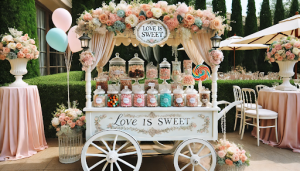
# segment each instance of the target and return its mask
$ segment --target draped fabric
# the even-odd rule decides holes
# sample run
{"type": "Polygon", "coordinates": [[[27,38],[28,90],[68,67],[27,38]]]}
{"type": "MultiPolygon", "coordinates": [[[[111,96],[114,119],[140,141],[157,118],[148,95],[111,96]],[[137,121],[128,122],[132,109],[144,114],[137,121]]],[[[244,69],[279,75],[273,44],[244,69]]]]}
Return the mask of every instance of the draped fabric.
{"type": "Polygon", "coordinates": [[[212,66],[212,65],[209,61],[209,51],[212,47],[210,38],[214,35],[214,32],[210,31],[203,31],[196,34],[192,35],[192,39],[200,55],[206,63],[210,66],[212,66]]]}
{"type": "Polygon", "coordinates": [[[155,60],[159,63],[160,61],[160,47],[161,46],[157,45],[153,47],[153,52],[155,60]]]}
{"type": "Polygon", "coordinates": [[[91,70],[93,70],[96,66],[97,65],[98,67],[102,67],[107,63],[110,58],[113,51],[116,40],[115,38],[114,40],[114,33],[112,32],[105,32],[107,33],[103,35],[101,34],[94,34],[91,41],[91,49],[95,54],[96,62],[91,66],[91,70]]]}
{"type": "Polygon", "coordinates": [[[143,57],[146,61],[150,62],[150,58],[152,55],[152,47],[148,46],[147,47],[143,46],[140,44],[138,46],[141,53],[143,57]]]}
{"type": "Polygon", "coordinates": [[[194,40],[188,39],[186,39],[182,38],[181,40],[181,44],[182,44],[186,53],[195,65],[198,65],[203,63],[203,61],[204,61],[199,52],[193,41],[194,40]]]}

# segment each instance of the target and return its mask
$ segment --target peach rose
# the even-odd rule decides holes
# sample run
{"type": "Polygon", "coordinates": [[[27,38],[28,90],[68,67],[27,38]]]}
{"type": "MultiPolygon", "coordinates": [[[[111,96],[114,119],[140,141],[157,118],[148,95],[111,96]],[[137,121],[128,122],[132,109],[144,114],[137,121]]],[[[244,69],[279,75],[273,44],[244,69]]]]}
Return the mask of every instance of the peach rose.
{"type": "Polygon", "coordinates": [[[21,49],[23,47],[21,43],[17,43],[16,46],[17,49],[21,49]]]}
{"type": "Polygon", "coordinates": [[[82,121],[85,121],[85,116],[83,116],[79,119],[82,121]]]}
{"type": "Polygon", "coordinates": [[[194,24],[195,20],[195,18],[190,14],[186,14],[188,15],[185,15],[184,23],[190,25],[194,24]]]}
{"type": "Polygon", "coordinates": [[[245,162],[247,160],[247,156],[243,154],[240,156],[240,159],[243,161],[241,162],[245,162]]]}
{"type": "Polygon", "coordinates": [[[140,22],[146,20],[145,16],[143,15],[142,15],[138,17],[140,22]]]}
{"type": "Polygon", "coordinates": [[[70,120],[70,119],[67,115],[65,118],[66,121],[70,120]]]}
{"type": "Polygon", "coordinates": [[[234,161],[238,161],[239,160],[239,156],[237,154],[233,154],[232,157],[233,162],[234,161]]]}
{"type": "Polygon", "coordinates": [[[107,20],[106,23],[106,25],[110,26],[114,25],[113,24],[111,20],[107,20]]]}
{"type": "Polygon", "coordinates": [[[227,165],[233,165],[233,163],[230,159],[226,159],[225,162],[227,165]]]}
{"type": "Polygon", "coordinates": [[[33,55],[29,53],[28,53],[24,56],[28,59],[32,59],[33,57],[33,55]]]}
{"type": "Polygon", "coordinates": [[[221,150],[225,150],[225,146],[220,146],[219,149],[221,150]]]}
{"type": "Polygon", "coordinates": [[[163,19],[163,21],[166,21],[170,19],[170,16],[169,15],[165,15],[163,19]]]}
{"type": "Polygon", "coordinates": [[[86,21],[91,21],[93,18],[91,14],[90,13],[86,13],[85,15],[84,13],[83,19],[86,21]]]}
{"type": "Polygon", "coordinates": [[[203,21],[203,25],[201,26],[205,27],[209,27],[210,21],[208,20],[203,20],[205,21],[201,20],[203,21]]]}
{"type": "Polygon", "coordinates": [[[28,38],[29,37],[28,34],[25,34],[24,37],[28,38]]]}
{"type": "Polygon", "coordinates": [[[68,120],[67,122],[69,125],[74,122],[71,121],[73,120],[68,120]]]}
{"type": "Polygon", "coordinates": [[[39,55],[39,51],[37,51],[36,50],[35,55],[39,55]]]}
{"type": "Polygon", "coordinates": [[[126,17],[127,17],[132,14],[132,11],[131,10],[127,10],[125,13],[126,17]]]}
{"type": "Polygon", "coordinates": [[[98,17],[100,14],[101,16],[102,10],[100,7],[99,9],[93,10],[92,16],[93,14],[94,17],[98,17]]]}
{"type": "Polygon", "coordinates": [[[62,126],[66,124],[66,121],[62,121],[61,123],[61,127],[62,126]]]}
{"type": "Polygon", "coordinates": [[[31,47],[31,50],[32,48],[35,52],[37,49],[38,48],[34,45],[29,46],[31,47]]]}
{"type": "Polygon", "coordinates": [[[278,59],[279,55],[280,56],[277,52],[275,55],[275,59],[278,59]]]}
{"type": "Polygon", "coordinates": [[[108,15],[106,14],[101,14],[98,19],[99,19],[99,20],[102,24],[106,24],[106,23],[108,19],[108,15]]]}
{"type": "Polygon", "coordinates": [[[29,52],[28,48],[22,48],[21,51],[25,54],[27,54],[29,52]]]}
{"type": "Polygon", "coordinates": [[[127,23],[126,26],[127,29],[130,29],[131,27],[131,25],[127,23]]]}
{"type": "Polygon", "coordinates": [[[221,28],[222,24],[221,20],[218,18],[216,18],[212,20],[210,26],[211,29],[217,30],[221,28]]]}
{"type": "Polygon", "coordinates": [[[60,122],[64,121],[65,119],[65,117],[64,116],[60,116],[59,118],[60,122]]]}
{"type": "Polygon", "coordinates": [[[25,56],[25,54],[21,51],[19,51],[17,55],[18,58],[24,58],[25,56]]]}
{"type": "Polygon", "coordinates": [[[32,39],[31,39],[29,41],[31,44],[35,44],[35,41],[32,39]]]}
{"type": "Polygon", "coordinates": [[[3,47],[3,52],[7,54],[8,53],[10,52],[10,49],[6,47],[3,47]]]}
{"type": "Polygon", "coordinates": [[[204,17],[203,16],[203,13],[199,8],[196,12],[196,16],[200,18],[204,17]]]}
{"type": "Polygon", "coordinates": [[[20,40],[26,41],[27,39],[27,37],[23,36],[19,37],[22,39],[20,40]]]}
{"type": "Polygon", "coordinates": [[[59,130],[60,132],[60,128],[56,128],[57,133],[59,130]]]}
{"type": "Polygon", "coordinates": [[[291,43],[287,43],[284,45],[286,49],[290,49],[292,47],[291,43]]]}
{"type": "Polygon", "coordinates": [[[83,126],[83,122],[81,120],[77,120],[76,123],[76,125],[81,126],[83,126]]]}
{"type": "Polygon", "coordinates": [[[149,11],[151,8],[152,7],[148,4],[141,4],[140,7],[143,11],[149,11]]]}
{"type": "Polygon", "coordinates": [[[217,151],[219,152],[217,153],[220,158],[224,158],[226,154],[222,149],[221,151],[217,151]]]}
{"type": "Polygon", "coordinates": [[[147,11],[146,14],[146,15],[148,18],[152,18],[153,17],[153,13],[151,11],[147,11]]]}
{"type": "Polygon", "coordinates": [[[71,128],[74,128],[76,124],[73,122],[70,124],[69,124],[71,128]]]}
{"type": "Polygon", "coordinates": [[[183,27],[188,28],[190,27],[190,25],[186,23],[185,24],[184,22],[183,27]]]}
{"type": "Polygon", "coordinates": [[[299,48],[300,48],[300,42],[298,41],[294,43],[294,47],[299,48]]]}

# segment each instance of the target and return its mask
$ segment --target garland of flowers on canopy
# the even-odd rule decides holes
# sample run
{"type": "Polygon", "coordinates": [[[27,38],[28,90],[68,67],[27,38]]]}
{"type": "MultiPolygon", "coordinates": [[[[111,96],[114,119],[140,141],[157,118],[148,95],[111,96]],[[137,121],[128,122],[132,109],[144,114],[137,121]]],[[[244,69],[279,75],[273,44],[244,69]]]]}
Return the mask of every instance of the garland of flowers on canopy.
{"type": "Polygon", "coordinates": [[[212,69],[212,97],[213,107],[217,107],[216,98],[217,100],[217,87],[216,83],[218,66],[223,59],[223,56],[219,50],[212,49],[212,45],[210,41],[211,37],[215,34],[221,35],[228,26],[222,24],[225,19],[209,10],[197,10],[192,6],[188,6],[184,3],[179,3],[176,5],[170,5],[165,1],[160,1],[156,3],[140,4],[139,2],[133,1],[129,4],[122,0],[119,4],[115,4],[112,0],[108,5],[103,2],[102,7],[83,12],[77,20],[78,25],[75,31],[79,36],[83,35],[81,38],[88,35],[91,39],[90,46],[90,53],[83,52],[80,58],[83,65],[83,70],[86,70],[87,85],[87,100],[86,107],[91,107],[91,93],[90,72],[97,66],[98,72],[102,72],[102,67],[107,63],[112,53],[114,46],[122,43],[127,46],[131,43],[135,46],[141,44],[144,46],[149,46],[139,42],[133,33],[136,26],[141,22],[151,19],[160,20],[168,27],[170,34],[167,41],[163,42],[160,45],[166,44],[177,47],[181,43],[189,57],[195,65],[200,65],[205,61],[212,69]]]}

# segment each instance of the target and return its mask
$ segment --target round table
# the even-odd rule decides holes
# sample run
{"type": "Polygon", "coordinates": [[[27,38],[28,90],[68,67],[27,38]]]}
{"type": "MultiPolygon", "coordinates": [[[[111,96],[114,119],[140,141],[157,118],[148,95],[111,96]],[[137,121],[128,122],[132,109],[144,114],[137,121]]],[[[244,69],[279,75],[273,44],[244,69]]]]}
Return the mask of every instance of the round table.
{"type": "Polygon", "coordinates": [[[15,160],[23,158],[29,157],[46,148],[48,148],[45,137],[44,132],[44,126],[39,94],[37,86],[29,86],[25,87],[0,87],[0,161],[7,160],[15,160]]]}
{"type": "MultiPolygon", "coordinates": [[[[264,128],[260,129],[260,138],[264,143],[281,148],[286,148],[293,149],[294,152],[300,152],[300,91],[280,91],[272,89],[261,89],[258,94],[258,104],[262,106],[264,109],[268,109],[274,111],[278,113],[278,143],[276,143],[275,132],[275,128],[264,128]]],[[[259,120],[262,126],[274,124],[274,120],[259,120]]],[[[256,137],[256,128],[255,126],[251,134],[256,137]]]]}

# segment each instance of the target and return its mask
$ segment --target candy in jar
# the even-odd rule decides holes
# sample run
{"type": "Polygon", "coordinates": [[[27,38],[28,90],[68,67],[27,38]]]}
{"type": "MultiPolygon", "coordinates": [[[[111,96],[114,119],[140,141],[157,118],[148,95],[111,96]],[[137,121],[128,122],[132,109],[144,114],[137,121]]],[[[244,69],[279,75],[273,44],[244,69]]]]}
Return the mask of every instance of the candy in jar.
{"type": "Polygon", "coordinates": [[[161,90],[160,93],[160,106],[163,107],[170,107],[172,102],[171,99],[171,91],[169,89],[165,88],[161,90]]]}
{"type": "Polygon", "coordinates": [[[207,107],[210,100],[210,91],[208,90],[204,90],[206,91],[201,91],[200,94],[200,100],[202,104],[201,108],[202,107],[207,107]]]}
{"type": "Polygon", "coordinates": [[[109,63],[109,80],[113,82],[117,82],[117,84],[120,80],[120,79],[124,77],[126,72],[126,61],[123,59],[119,57],[119,53],[116,53],[116,57],[110,60],[109,63]]]}
{"type": "Polygon", "coordinates": [[[192,85],[191,88],[186,89],[186,106],[191,107],[197,107],[198,105],[198,99],[197,95],[198,93],[194,88],[192,85]]]}
{"type": "Polygon", "coordinates": [[[107,100],[107,107],[118,107],[119,105],[119,98],[118,91],[116,90],[110,90],[108,91],[107,100]]]}
{"type": "Polygon", "coordinates": [[[154,107],[158,106],[157,97],[158,91],[154,88],[155,84],[153,83],[149,83],[151,87],[152,88],[148,90],[147,93],[147,106],[150,107],[154,107]]]}
{"type": "Polygon", "coordinates": [[[157,79],[156,79],[147,79],[146,78],[145,83],[144,85],[145,91],[147,91],[151,88],[150,84],[153,83],[155,84],[155,87],[154,87],[157,91],[159,87],[159,84],[157,79]]]}
{"type": "Polygon", "coordinates": [[[178,82],[180,82],[182,78],[181,67],[181,62],[177,60],[179,59],[175,58],[175,61],[172,61],[172,80],[177,83],[178,82]]]}
{"type": "Polygon", "coordinates": [[[126,85],[128,88],[128,89],[132,90],[132,82],[131,78],[125,77],[126,78],[122,78],[120,81],[120,87],[121,85],[120,90],[123,90],[125,87],[126,85]]]}
{"type": "Polygon", "coordinates": [[[99,86],[97,87],[99,88],[94,91],[93,104],[94,107],[105,107],[105,92],[102,88],[101,90],[101,86],[99,86]]]}
{"type": "Polygon", "coordinates": [[[190,60],[184,60],[183,63],[184,73],[187,74],[192,74],[192,61],[190,60]]]}
{"type": "Polygon", "coordinates": [[[142,90],[141,87],[139,87],[135,90],[134,91],[134,97],[133,102],[135,107],[144,107],[145,105],[145,94],[144,96],[145,91],[142,90]]]}
{"type": "Polygon", "coordinates": [[[180,87],[179,85],[177,88],[177,90],[176,88],[173,92],[173,106],[176,107],[183,107],[184,105],[184,92],[180,87]]]}
{"type": "Polygon", "coordinates": [[[121,92],[121,102],[120,100],[121,107],[131,107],[132,105],[132,97],[131,99],[132,95],[131,96],[132,92],[128,87],[129,86],[125,86],[125,87],[121,92]]]}
{"type": "Polygon", "coordinates": [[[164,80],[164,82],[161,84],[169,84],[165,81],[171,79],[170,78],[170,64],[165,57],[163,60],[164,61],[159,64],[160,68],[160,73],[159,73],[161,81],[162,80],[164,80]]]}
{"type": "Polygon", "coordinates": [[[101,86],[101,87],[105,92],[105,94],[108,90],[108,79],[105,77],[99,77],[101,78],[96,78],[96,87],[101,86]]]}
{"type": "Polygon", "coordinates": [[[181,88],[182,88],[182,86],[180,82],[179,83],[177,82],[172,82],[171,87],[172,92],[174,92],[175,88],[176,90],[178,86],[181,88]]]}
{"type": "Polygon", "coordinates": [[[137,53],[135,53],[133,58],[128,61],[129,65],[128,76],[133,79],[135,80],[135,81],[134,85],[138,85],[139,84],[138,81],[139,80],[143,78],[144,78],[144,62],[143,60],[139,58],[137,53]]]}
{"type": "Polygon", "coordinates": [[[195,80],[193,76],[189,74],[184,74],[182,81],[182,85],[185,86],[191,86],[195,84],[195,80]]]}
{"type": "Polygon", "coordinates": [[[158,78],[158,72],[157,67],[153,65],[153,62],[151,62],[147,65],[146,70],[146,77],[149,78],[158,78]]]}

